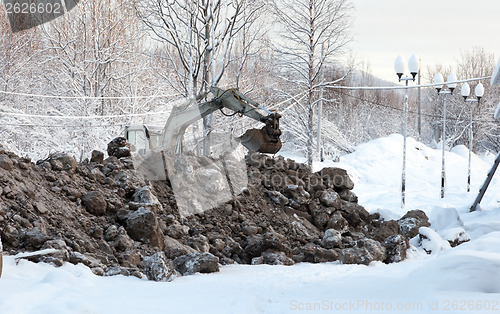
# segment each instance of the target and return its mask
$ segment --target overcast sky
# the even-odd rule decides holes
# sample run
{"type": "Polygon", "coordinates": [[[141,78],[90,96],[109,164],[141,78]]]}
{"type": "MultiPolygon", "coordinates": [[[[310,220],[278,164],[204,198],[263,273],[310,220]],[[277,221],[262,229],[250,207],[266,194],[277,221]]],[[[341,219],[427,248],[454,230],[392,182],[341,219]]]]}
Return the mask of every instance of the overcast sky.
{"type": "Polygon", "coordinates": [[[423,71],[428,65],[437,63],[448,64],[454,64],[459,57],[461,51],[471,50],[475,46],[483,47],[487,52],[493,52],[497,61],[500,54],[500,0],[352,0],[355,7],[353,14],[354,20],[353,29],[354,41],[351,46],[356,57],[360,60],[368,61],[373,74],[389,81],[397,82],[397,77],[394,72],[394,61],[400,53],[407,61],[413,52],[421,58],[423,71]]]}

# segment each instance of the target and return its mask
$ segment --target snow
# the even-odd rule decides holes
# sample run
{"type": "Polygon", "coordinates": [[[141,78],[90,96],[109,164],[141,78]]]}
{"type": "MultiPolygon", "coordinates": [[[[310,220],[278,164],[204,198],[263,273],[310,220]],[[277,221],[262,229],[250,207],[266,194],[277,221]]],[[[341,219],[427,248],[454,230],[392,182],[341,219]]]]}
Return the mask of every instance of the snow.
{"type": "Polygon", "coordinates": [[[355,152],[341,157],[340,162],[327,161],[314,165],[314,171],[326,166],[346,167],[355,181],[355,192],[359,198],[359,203],[371,212],[380,212],[383,216],[398,219],[410,209],[420,209],[426,212],[431,222],[430,228],[422,227],[420,232],[427,236],[424,240],[412,239],[412,248],[408,250],[408,259],[400,263],[387,265],[379,262],[368,265],[342,265],[338,263],[314,264],[303,263],[292,266],[248,265],[222,266],[220,273],[195,275],[176,278],[171,282],[154,282],[124,276],[102,277],[96,276],[84,265],[66,264],[59,268],[43,263],[35,264],[22,258],[17,265],[14,256],[4,256],[3,276],[0,280],[0,307],[3,313],[244,313],[306,313],[313,312],[370,313],[500,313],[500,174],[495,176],[481,204],[481,210],[470,213],[469,209],[491,166],[492,159],[472,155],[472,193],[466,193],[468,152],[465,147],[454,148],[446,154],[447,188],[445,198],[440,198],[440,182],[441,152],[412,139],[408,138],[406,208],[401,210],[400,195],[402,156],[402,135],[391,135],[358,146],[355,152]],[[458,230],[464,231],[471,240],[452,249],[445,239],[458,230]],[[433,252],[427,255],[423,248],[433,252]]]}
{"type": "Polygon", "coordinates": [[[497,106],[497,107],[494,114],[494,118],[496,119],[500,119],[500,102],[497,106]]]}

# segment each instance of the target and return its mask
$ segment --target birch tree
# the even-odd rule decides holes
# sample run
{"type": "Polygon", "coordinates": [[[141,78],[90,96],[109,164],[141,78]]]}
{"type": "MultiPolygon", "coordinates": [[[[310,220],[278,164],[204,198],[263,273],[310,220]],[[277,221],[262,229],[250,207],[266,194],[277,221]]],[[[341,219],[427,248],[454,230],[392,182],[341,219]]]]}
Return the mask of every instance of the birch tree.
{"type": "Polygon", "coordinates": [[[307,136],[307,163],[312,167],[313,153],[313,110],[319,99],[317,92],[319,85],[326,83],[321,81],[320,74],[326,63],[331,62],[343,53],[351,38],[349,34],[350,22],[350,12],[353,5],[347,0],[273,0],[272,5],[274,14],[279,24],[280,30],[280,37],[276,39],[277,52],[282,56],[282,70],[291,84],[306,92],[307,95],[302,106],[305,118],[305,128],[302,128],[307,136]]]}
{"type": "MultiPolygon", "coordinates": [[[[187,98],[193,98],[198,94],[207,91],[209,86],[214,86],[218,84],[229,64],[233,61],[229,56],[236,35],[252,21],[256,13],[262,8],[263,4],[251,6],[259,1],[251,0],[148,0],[144,1],[136,1],[135,5],[138,15],[152,34],[154,39],[165,45],[163,53],[173,70],[173,75],[178,83],[179,89],[187,98]]],[[[204,153],[208,154],[210,144],[211,120],[210,116],[203,120],[205,136],[204,153]]]]}

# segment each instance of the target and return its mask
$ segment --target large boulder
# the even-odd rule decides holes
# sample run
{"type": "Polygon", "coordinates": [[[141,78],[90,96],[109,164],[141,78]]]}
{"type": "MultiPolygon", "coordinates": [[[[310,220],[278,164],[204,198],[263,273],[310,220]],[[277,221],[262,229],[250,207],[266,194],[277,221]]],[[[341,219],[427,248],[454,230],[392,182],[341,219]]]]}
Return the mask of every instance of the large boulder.
{"type": "Polygon", "coordinates": [[[267,233],[263,235],[256,235],[247,237],[243,248],[245,253],[251,258],[260,256],[263,252],[267,250],[287,253],[291,250],[285,243],[285,237],[279,234],[275,233],[267,233]]]}
{"type": "Polygon", "coordinates": [[[346,190],[351,190],[354,188],[354,184],[350,177],[345,169],[338,168],[332,167],[328,167],[322,169],[319,173],[323,180],[323,183],[329,188],[333,188],[338,191],[346,190]]]}
{"type": "Polygon", "coordinates": [[[174,264],[171,260],[168,260],[163,252],[158,252],[150,256],[144,258],[140,265],[144,274],[146,275],[149,280],[160,281],[170,281],[175,278],[177,273],[175,269],[174,264]]]}
{"type": "Polygon", "coordinates": [[[254,265],[266,264],[271,265],[284,265],[289,266],[294,264],[294,262],[291,258],[287,257],[285,253],[281,252],[263,252],[261,256],[259,257],[253,258],[251,264],[254,265]]]}
{"type": "Polygon", "coordinates": [[[130,214],[126,222],[126,229],[131,238],[135,240],[139,241],[158,247],[162,250],[165,246],[164,237],[159,227],[159,224],[156,216],[154,212],[148,209],[141,207],[136,211],[130,214]]]}
{"type": "Polygon", "coordinates": [[[327,249],[311,243],[301,247],[297,250],[299,253],[293,256],[293,260],[296,262],[320,263],[337,261],[339,257],[339,249],[327,249]]]}
{"type": "Polygon", "coordinates": [[[377,241],[382,242],[388,238],[389,237],[394,236],[399,234],[399,228],[398,221],[392,220],[389,220],[385,221],[381,221],[381,222],[378,228],[376,228],[374,232],[373,239],[377,241]]]}
{"type": "Polygon", "coordinates": [[[386,255],[385,248],[377,241],[370,239],[364,238],[357,241],[355,247],[342,249],[339,258],[342,264],[363,264],[367,265],[374,261],[385,261],[386,255]]]}
{"type": "Polygon", "coordinates": [[[191,254],[182,256],[175,258],[173,262],[176,269],[183,275],[188,275],[196,273],[211,273],[219,271],[219,258],[215,256],[210,253],[193,253],[191,254]]]}
{"type": "Polygon", "coordinates": [[[428,216],[421,210],[411,210],[406,213],[398,222],[400,232],[407,238],[410,239],[416,236],[419,232],[419,228],[424,227],[429,227],[430,225],[428,216]]]}
{"type": "Polygon", "coordinates": [[[165,246],[164,251],[167,258],[173,260],[178,257],[184,255],[186,255],[196,253],[195,249],[181,243],[175,239],[168,236],[166,236],[165,239],[165,246]]]}

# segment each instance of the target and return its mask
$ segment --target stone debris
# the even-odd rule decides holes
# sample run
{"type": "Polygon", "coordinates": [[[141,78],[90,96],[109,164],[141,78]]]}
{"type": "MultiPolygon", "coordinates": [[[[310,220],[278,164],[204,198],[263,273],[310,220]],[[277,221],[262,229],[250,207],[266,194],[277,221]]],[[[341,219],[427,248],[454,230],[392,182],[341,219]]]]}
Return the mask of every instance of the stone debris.
{"type": "MultiPolygon", "coordinates": [[[[44,261],[60,266],[65,262],[86,264],[96,274],[105,276],[120,274],[160,281],[168,281],[180,275],[218,271],[221,264],[248,264],[290,265],[301,262],[319,263],[337,261],[347,264],[368,264],[373,261],[392,263],[404,260],[408,246],[408,239],[417,235],[419,228],[429,226],[428,217],[421,211],[410,211],[398,221],[386,221],[377,214],[369,215],[352,191],[354,185],[345,169],[327,168],[315,173],[307,166],[282,157],[275,158],[250,152],[244,160],[247,176],[236,185],[247,182],[244,188],[233,189],[235,197],[211,209],[187,216],[181,215],[170,180],[145,181],[135,169],[130,157],[128,143],[116,138],[107,150],[110,157],[104,159],[104,153],[93,151],[91,159],[78,163],[71,155],[55,154],[37,164],[0,149],[0,227],[4,253],[13,255],[21,252],[55,248],[60,254],[39,257],[37,261],[44,261]]],[[[228,179],[238,180],[218,171],[226,167],[236,167],[238,163],[229,158],[222,164],[205,157],[180,156],[174,167],[192,171],[187,182],[179,183],[185,195],[218,193],[228,179]],[[209,180],[202,191],[197,191],[195,182],[202,183],[209,180]],[[196,167],[191,169],[187,160],[195,160],[196,167]]]]}

